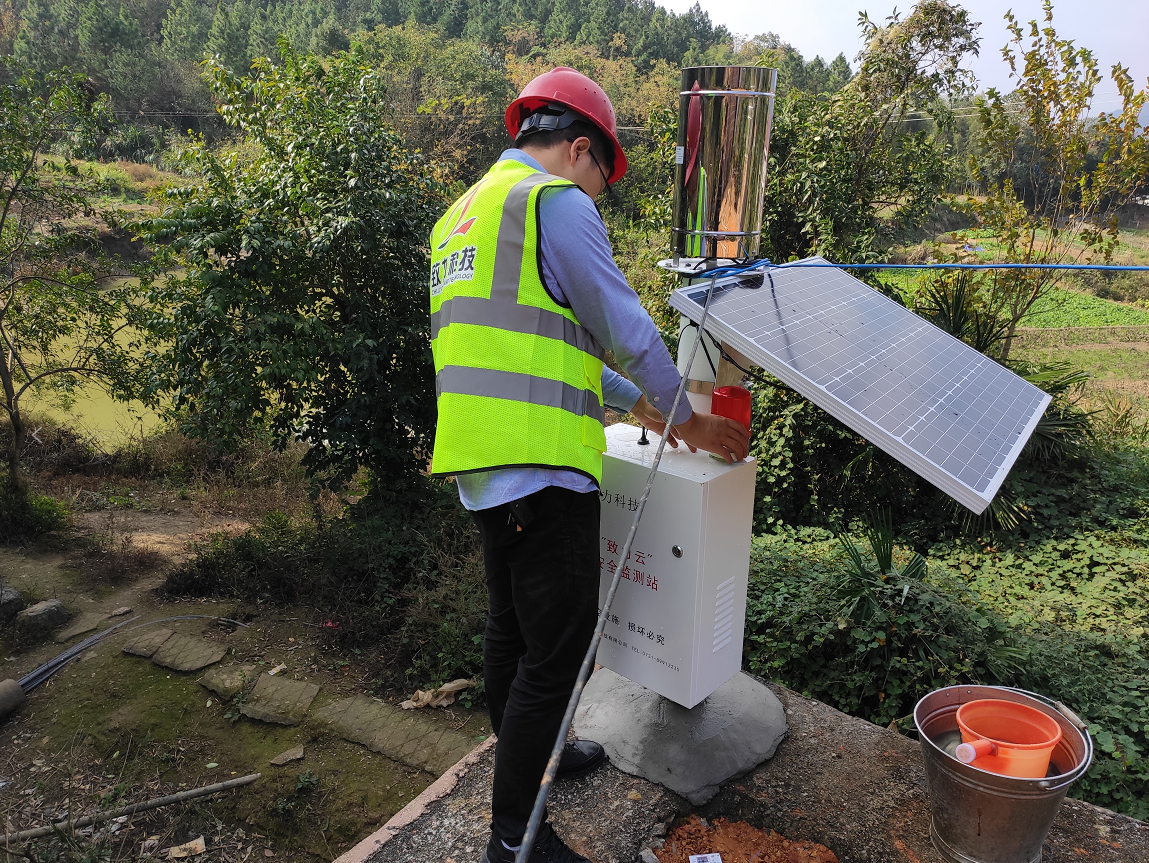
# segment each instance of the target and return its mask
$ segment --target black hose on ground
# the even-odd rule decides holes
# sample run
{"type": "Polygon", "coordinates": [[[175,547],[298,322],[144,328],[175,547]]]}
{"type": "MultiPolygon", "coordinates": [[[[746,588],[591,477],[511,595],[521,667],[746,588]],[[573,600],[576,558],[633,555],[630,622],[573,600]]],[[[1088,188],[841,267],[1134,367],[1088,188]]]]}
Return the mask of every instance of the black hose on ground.
{"type": "MultiPolygon", "coordinates": [[[[94,646],[116,631],[139,619],[138,615],[95,634],[68,648],[53,658],[42,664],[17,681],[11,679],[0,681],[0,723],[22,706],[28,693],[49,679],[82,653],[94,646]]],[[[195,619],[213,619],[245,627],[248,625],[232,619],[209,615],[183,615],[149,621],[133,627],[126,631],[131,632],[141,628],[161,623],[195,619]]]]}

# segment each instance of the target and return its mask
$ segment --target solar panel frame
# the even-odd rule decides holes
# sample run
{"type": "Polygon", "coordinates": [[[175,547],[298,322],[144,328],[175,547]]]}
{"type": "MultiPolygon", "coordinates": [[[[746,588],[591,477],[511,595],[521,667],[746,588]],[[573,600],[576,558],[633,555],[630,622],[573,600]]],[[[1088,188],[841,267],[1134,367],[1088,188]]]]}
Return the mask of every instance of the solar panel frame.
{"type": "MultiPolygon", "coordinates": [[[[974,512],[982,513],[994,498],[1051,400],[1052,396],[840,269],[790,267],[767,269],[761,288],[740,287],[738,283],[757,278],[757,273],[719,277],[705,329],[974,512]],[[1006,393],[1024,406],[1008,432],[1000,422],[989,434],[1017,435],[1011,445],[995,448],[989,459],[970,437],[987,428],[972,411],[1000,404],[1006,393]],[[811,273],[818,278],[827,297],[838,292],[823,308],[806,308],[787,320],[781,308],[788,303],[808,305],[811,273]],[[925,359],[902,355],[900,365],[890,366],[883,361],[905,347],[926,339],[935,351],[932,374],[925,359]],[[929,444],[913,448],[926,429],[933,431],[944,410],[958,417],[929,444]],[[808,362],[801,351],[818,336],[824,345],[832,343],[837,353],[808,362]],[[963,374],[950,374],[940,397],[927,392],[926,387],[939,371],[960,368],[963,374]],[[933,399],[916,410],[909,403],[925,392],[933,399]],[[865,393],[873,397],[861,408],[849,403],[865,393]],[[891,431],[878,423],[891,416],[898,421],[891,431]],[[874,344],[888,334],[894,339],[875,352],[874,344]],[[823,385],[817,381],[833,371],[837,375],[823,385]],[[977,485],[967,480],[977,471],[977,485]],[[808,291],[801,297],[796,285],[808,291]]],[[[704,278],[671,292],[670,306],[695,322],[700,318],[709,282],[704,278]]],[[[827,263],[824,258],[812,257],[798,263],[827,263]]]]}

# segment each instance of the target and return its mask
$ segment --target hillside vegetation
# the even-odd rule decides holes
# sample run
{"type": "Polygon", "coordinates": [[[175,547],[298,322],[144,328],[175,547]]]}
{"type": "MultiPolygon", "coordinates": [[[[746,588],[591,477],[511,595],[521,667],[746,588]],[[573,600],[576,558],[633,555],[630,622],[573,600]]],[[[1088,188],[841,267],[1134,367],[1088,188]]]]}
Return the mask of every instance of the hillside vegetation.
{"type": "MultiPolygon", "coordinates": [[[[1056,33],[1051,4],[1031,26],[1009,16],[1012,92],[981,91],[967,68],[981,38],[966,9],[945,0],[920,0],[906,15],[859,23],[864,48],[855,59],[807,60],[774,33],[745,39],[714,25],[699,5],[677,16],[646,0],[397,2],[366,0],[202,3],[197,0],[6,0],[0,9],[1,187],[9,202],[0,231],[0,319],[6,459],[0,475],[0,530],[12,544],[55,538],[88,499],[114,512],[140,499],[190,497],[245,522],[203,538],[165,573],[167,595],[234,602],[239,609],[298,609],[326,648],[355,660],[365,687],[410,690],[480,673],[484,596],[477,537],[450,484],[426,476],[435,417],[426,289],[429,226],[508,144],[501,113],[523,84],[551,66],[568,64],[599,80],[615,103],[631,170],[601,207],[620,264],[674,351],[678,324],[665,299],[673,280],[652,266],[667,248],[680,65],[755,62],[779,67],[761,252],[777,262],[815,254],[843,262],[1006,261],[1037,264],[1145,260],[1135,201],[1149,190],[1149,134],[1137,119],[1149,98],[1120,65],[1108,71],[1122,93],[1121,108],[1097,117],[1089,106],[1102,73],[1091,53],[1056,33]],[[36,421],[20,400],[38,395],[65,406],[86,386],[146,404],[164,418],[155,433],[112,452],[36,421]]],[[[1149,658],[1143,650],[1149,551],[1149,434],[1144,337],[1102,331],[1146,324],[1144,278],[1010,270],[865,277],[871,285],[1048,392],[1053,401],[991,507],[977,517],[777,380],[755,375],[752,451],[758,460],[746,667],[864,718],[911,732],[911,705],[934,686],[975,681],[1034,688],[1065,699],[1088,720],[1099,749],[1094,769],[1074,793],[1139,817],[1149,816],[1149,658]],[[1077,327],[1106,341],[1075,341],[1077,327]]]]}

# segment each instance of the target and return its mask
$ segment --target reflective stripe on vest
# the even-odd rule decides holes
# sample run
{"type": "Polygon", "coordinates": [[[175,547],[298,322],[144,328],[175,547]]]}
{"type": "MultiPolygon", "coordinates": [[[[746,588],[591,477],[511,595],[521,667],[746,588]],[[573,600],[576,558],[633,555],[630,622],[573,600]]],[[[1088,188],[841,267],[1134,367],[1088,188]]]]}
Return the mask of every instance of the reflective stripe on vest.
{"type": "Polygon", "coordinates": [[[516,466],[550,466],[575,470],[599,481],[605,441],[601,383],[604,349],[568,308],[553,300],[543,283],[538,256],[537,202],[543,186],[572,186],[566,181],[510,160],[501,161],[448,210],[432,232],[431,339],[436,368],[436,395],[439,413],[432,463],[433,474],[446,475],[516,466]]]}
{"type": "Polygon", "coordinates": [[[436,398],[445,392],[463,395],[482,396],[558,408],[579,416],[585,415],[602,423],[605,419],[604,410],[595,393],[557,380],[518,373],[461,366],[445,366],[436,376],[436,398]]]}
{"type": "Polygon", "coordinates": [[[439,310],[431,314],[431,338],[436,340],[441,329],[449,324],[458,323],[499,328],[519,333],[534,334],[566,342],[579,350],[603,359],[606,351],[589,332],[565,316],[538,307],[468,296],[457,296],[442,303],[439,310]]]}

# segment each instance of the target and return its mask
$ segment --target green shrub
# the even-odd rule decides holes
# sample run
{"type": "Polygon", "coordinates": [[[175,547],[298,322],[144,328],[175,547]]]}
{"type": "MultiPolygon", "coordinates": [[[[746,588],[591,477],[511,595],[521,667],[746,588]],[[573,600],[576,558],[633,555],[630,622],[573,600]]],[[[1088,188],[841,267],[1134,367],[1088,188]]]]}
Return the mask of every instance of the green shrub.
{"type": "Polygon", "coordinates": [[[1054,697],[1071,706],[1088,724],[1097,749],[1092,769],[1074,789],[1075,795],[1142,819],[1149,815],[1149,662],[1140,645],[1145,623],[1146,540],[1143,523],[1127,531],[1089,532],[1035,542],[1020,538],[1002,548],[963,540],[934,546],[927,576],[918,579],[908,564],[904,568],[876,566],[822,529],[788,529],[754,538],[747,613],[745,659],[748,669],[868,720],[912,730],[911,712],[916,701],[934,688],[972,682],[1019,687],[1054,697]]]}
{"type": "Polygon", "coordinates": [[[53,498],[19,490],[13,489],[4,477],[0,477],[0,543],[9,544],[26,542],[65,526],[68,522],[70,513],[66,506],[53,498]]]}
{"type": "Polygon", "coordinates": [[[956,580],[938,577],[932,570],[928,579],[907,577],[899,573],[870,577],[862,574],[841,542],[822,529],[802,528],[754,538],[746,630],[746,658],[748,669],[823,700],[843,711],[883,725],[910,715],[916,700],[931,689],[991,677],[1016,663],[1016,652],[1008,626],[999,617],[980,608],[956,580]]]}
{"type": "Polygon", "coordinates": [[[920,484],[917,476],[781,382],[755,385],[751,432],[751,452],[758,460],[755,511],[755,530],[770,530],[778,524],[826,525],[847,517],[880,508],[891,509],[899,522],[913,514],[920,484]]]}
{"type": "Polygon", "coordinates": [[[322,526],[295,522],[280,513],[270,513],[261,523],[239,535],[217,533],[193,547],[193,556],[169,575],[164,588],[170,594],[225,597],[275,605],[298,604],[313,607],[326,639],[343,648],[383,646],[388,665],[381,676],[419,686],[438,685],[453,678],[478,676],[481,670],[481,637],[486,611],[486,595],[477,535],[470,518],[460,504],[453,485],[424,481],[402,494],[376,487],[342,516],[322,526]]]}

